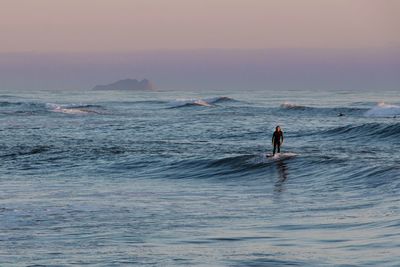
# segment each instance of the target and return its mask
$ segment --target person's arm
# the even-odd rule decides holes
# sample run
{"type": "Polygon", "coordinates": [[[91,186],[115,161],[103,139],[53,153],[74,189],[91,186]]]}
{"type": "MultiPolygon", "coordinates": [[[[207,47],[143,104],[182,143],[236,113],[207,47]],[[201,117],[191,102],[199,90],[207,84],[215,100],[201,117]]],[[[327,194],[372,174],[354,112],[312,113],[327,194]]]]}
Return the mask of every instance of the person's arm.
{"type": "Polygon", "coordinates": [[[275,135],[275,131],[272,136],[272,145],[274,143],[275,135]]]}

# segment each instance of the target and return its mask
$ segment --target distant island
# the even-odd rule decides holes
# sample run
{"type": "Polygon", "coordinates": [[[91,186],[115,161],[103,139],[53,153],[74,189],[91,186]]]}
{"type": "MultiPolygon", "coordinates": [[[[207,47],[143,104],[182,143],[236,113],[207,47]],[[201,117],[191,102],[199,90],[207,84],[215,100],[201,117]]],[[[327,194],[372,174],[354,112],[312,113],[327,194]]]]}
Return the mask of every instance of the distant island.
{"type": "Polygon", "coordinates": [[[136,79],[125,79],[106,85],[98,85],[93,88],[93,90],[142,90],[155,90],[155,87],[153,83],[146,79],[144,79],[140,81],[136,79]]]}

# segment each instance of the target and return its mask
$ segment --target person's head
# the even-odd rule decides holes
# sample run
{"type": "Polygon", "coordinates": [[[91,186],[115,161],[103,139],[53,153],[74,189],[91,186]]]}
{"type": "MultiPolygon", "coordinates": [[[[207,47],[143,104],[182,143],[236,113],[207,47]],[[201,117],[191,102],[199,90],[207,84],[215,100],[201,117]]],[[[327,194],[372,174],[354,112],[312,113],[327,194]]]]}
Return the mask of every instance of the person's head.
{"type": "Polygon", "coordinates": [[[281,131],[279,124],[277,127],[276,125],[276,130],[277,132],[281,131]]]}

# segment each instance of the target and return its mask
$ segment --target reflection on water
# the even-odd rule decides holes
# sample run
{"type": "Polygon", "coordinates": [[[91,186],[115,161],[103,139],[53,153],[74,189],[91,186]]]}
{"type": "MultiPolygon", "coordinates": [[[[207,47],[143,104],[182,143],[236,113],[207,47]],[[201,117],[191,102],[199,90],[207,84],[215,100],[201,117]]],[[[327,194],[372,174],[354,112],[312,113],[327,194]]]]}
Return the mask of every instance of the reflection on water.
{"type": "Polygon", "coordinates": [[[285,182],[287,179],[288,175],[287,166],[284,160],[278,160],[277,162],[276,160],[276,165],[278,173],[279,178],[275,184],[275,188],[274,191],[277,192],[281,192],[285,190],[284,186],[285,182]]]}

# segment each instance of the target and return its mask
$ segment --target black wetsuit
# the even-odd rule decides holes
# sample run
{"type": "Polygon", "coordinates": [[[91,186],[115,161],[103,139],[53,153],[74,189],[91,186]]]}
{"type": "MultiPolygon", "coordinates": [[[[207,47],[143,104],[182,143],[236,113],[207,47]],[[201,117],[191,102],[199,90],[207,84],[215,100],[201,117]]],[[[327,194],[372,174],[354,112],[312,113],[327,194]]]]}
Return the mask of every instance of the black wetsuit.
{"type": "Polygon", "coordinates": [[[275,153],[277,147],[277,152],[280,153],[280,150],[281,142],[283,142],[283,132],[281,131],[275,131],[272,137],[273,146],[273,156],[275,153]]]}

